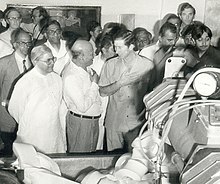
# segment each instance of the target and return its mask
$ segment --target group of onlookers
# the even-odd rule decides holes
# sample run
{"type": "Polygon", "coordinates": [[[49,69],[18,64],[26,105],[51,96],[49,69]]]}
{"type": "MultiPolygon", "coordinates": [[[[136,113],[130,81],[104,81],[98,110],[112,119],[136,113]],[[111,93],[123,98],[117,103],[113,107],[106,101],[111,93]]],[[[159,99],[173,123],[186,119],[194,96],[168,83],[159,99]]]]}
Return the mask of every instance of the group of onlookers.
{"type": "Polygon", "coordinates": [[[145,121],[145,107],[143,101],[143,97],[163,81],[166,61],[170,56],[182,57],[186,59],[186,64],[182,69],[187,78],[199,68],[208,66],[219,67],[220,51],[211,46],[212,32],[205,24],[194,20],[196,9],[190,3],[183,3],[179,6],[177,15],[171,14],[165,16],[157,32],[153,35],[143,27],[138,27],[131,31],[122,24],[110,22],[101,27],[100,23],[93,21],[89,22],[87,26],[88,38],[71,38],[64,41],[62,28],[59,22],[50,18],[46,10],[40,6],[33,9],[31,15],[33,22],[29,24],[24,24],[20,13],[16,8],[8,7],[3,14],[8,28],[1,28],[0,39],[0,121],[0,154],[11,155],[13,141],[20,142],[34,145],[36,149],[45,153],[72,152],[92,152],[105,148],[109,151],[123,150],[130,151],[132,142],[138,135],[140,129],[145,121]]]}

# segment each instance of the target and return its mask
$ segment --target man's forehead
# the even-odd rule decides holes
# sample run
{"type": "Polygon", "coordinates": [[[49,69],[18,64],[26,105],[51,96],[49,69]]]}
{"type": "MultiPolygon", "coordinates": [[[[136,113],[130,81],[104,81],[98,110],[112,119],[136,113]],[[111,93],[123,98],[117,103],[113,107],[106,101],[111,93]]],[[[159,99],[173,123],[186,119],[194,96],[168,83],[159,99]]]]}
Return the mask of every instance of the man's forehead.
{"type": "Polygon", "coordinates": [[[176,33],[171,32],[171,30],[167,29],[169,30],[166,30],[163,37],[165,37],[176,36],[178,34],[176,33]]]}
{"type": "Polygon", "coordinates": [[[54,29],[59,29],[59,26],[55,24],[51,24],[48,28],[49,30],[54,29]]]}
{"type": "Polygon", "coordinates": [[[27,33],[20,33],[18,36],[18,40],[22,41],[23,40],[31,40],[31,35],[27,33]]]}
{"type": "Polygon", "coordinates": [[[75,50],[79,51],[88,49],[92,49],[92,47],[91,43],[87,42],[89,41],[83,40],[79,40],[75,42],[71,48],[71,50],[75,50]]]}

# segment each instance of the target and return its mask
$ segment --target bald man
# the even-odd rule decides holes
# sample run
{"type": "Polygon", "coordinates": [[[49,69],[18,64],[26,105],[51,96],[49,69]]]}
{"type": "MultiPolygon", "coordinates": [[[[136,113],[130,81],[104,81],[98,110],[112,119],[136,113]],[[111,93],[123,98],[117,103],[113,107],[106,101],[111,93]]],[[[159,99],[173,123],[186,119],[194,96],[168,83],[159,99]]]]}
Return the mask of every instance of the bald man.
{"type": "Polygon", "coordinates": [[[88,66],[92,64],[94,56],[93,46],[88,41],[82,40],[77,40],[71,48],[72,57],[71,61],[64,69],[62,77],[63,77],[63,81],[64,99],[67,105],[68,111],[66,119],[67,141],[67,148],[68,152],[91,152],[95,151],[98,139],[99,130],[99,126],[98,122],[100,117],[101,111],[101,101],[99,92],[98,81],[98,76],[94,70],[88,70],[88,66]]]}

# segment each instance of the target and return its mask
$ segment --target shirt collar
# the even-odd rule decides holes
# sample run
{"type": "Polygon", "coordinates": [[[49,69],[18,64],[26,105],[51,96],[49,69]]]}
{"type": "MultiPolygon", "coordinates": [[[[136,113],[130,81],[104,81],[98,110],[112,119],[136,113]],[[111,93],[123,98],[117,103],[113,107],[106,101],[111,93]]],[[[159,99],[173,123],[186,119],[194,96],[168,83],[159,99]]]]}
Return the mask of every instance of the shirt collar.
{"type": "Polygon", "coordinates": [[[28,61],[28,57],[27,55],[24,59],[20,54],[19,56],[19,53],[15,51],[15,57],[16,61],[20,62],[24,62],[22,61],[24,60],[28,61]]]}

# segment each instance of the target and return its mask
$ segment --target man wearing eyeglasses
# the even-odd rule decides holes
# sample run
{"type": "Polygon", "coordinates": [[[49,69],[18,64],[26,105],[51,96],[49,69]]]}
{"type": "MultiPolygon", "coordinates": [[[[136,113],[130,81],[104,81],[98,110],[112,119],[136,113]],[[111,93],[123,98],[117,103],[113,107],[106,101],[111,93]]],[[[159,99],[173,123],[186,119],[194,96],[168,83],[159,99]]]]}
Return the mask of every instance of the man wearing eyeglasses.
{"type": "Polygon", "coordinates": [[[13,52],[13,48],[11,44],[11,33],[16,29],[20,27],[21,21],[22,20],[20,12],[15,8],[14,7],[10,7],[5,10],[4,15],[5,20],[8,25],[8,29],[4,32],[0,34],[0,57],[2,57],[6,55],[11,54],[13,52]]]}
{"type": "Polygon", "coordinates": [[[65,145],[63,133],[59,117],[59,110],[62,99],[62,80],[57,74],[53,72],[53,68],[55,60],[50,49],[44,45],[40,45],[32,49],[30,56],[34,66],[35,67],[26,74],[17,82],[15,86],[10,100],[8,109],[10,113],[18,123],[18,130],[17,135],[16,142],[25,143],[33,145],[38,151],[45,153],[58,153],[65,152],[65,145]]]}
{"type": "Polygon", "coordinates": [[[69,54],[67,51],[66,45],[66,41],[62,39],[62,30],[60,25],[58,21],[54,20],[49,20],[45,27],[45,32],[44,34],[47,40],[45,44],[47,46],[50,48],[53,54],[53,56],[57,58],[57,60],[54,66],[54,71],[60,75],[64,67],[69,61],[69,54]]]}
{"type": "Polygon", "coordinates": [[[0,121],[1,139],[2,139],[4,143],[4,147],[3,154],[12,154],[12,144],[16,136],[16,123],[13,118],[9,115],[6,109],[7,107],[8,101],[11,95],[14,85],[17,81],[23,74],[27,72],[27,70],[31,68],[31,64],[28,58],[28,55],[29,49],[32,44],[31,40],[31,36],[21,28],[18,28],[12,32],[12,44],[15,51],[11,54],[4,57],[0,59],[0,103],[1,101],[0,108],[0,121]]]}

